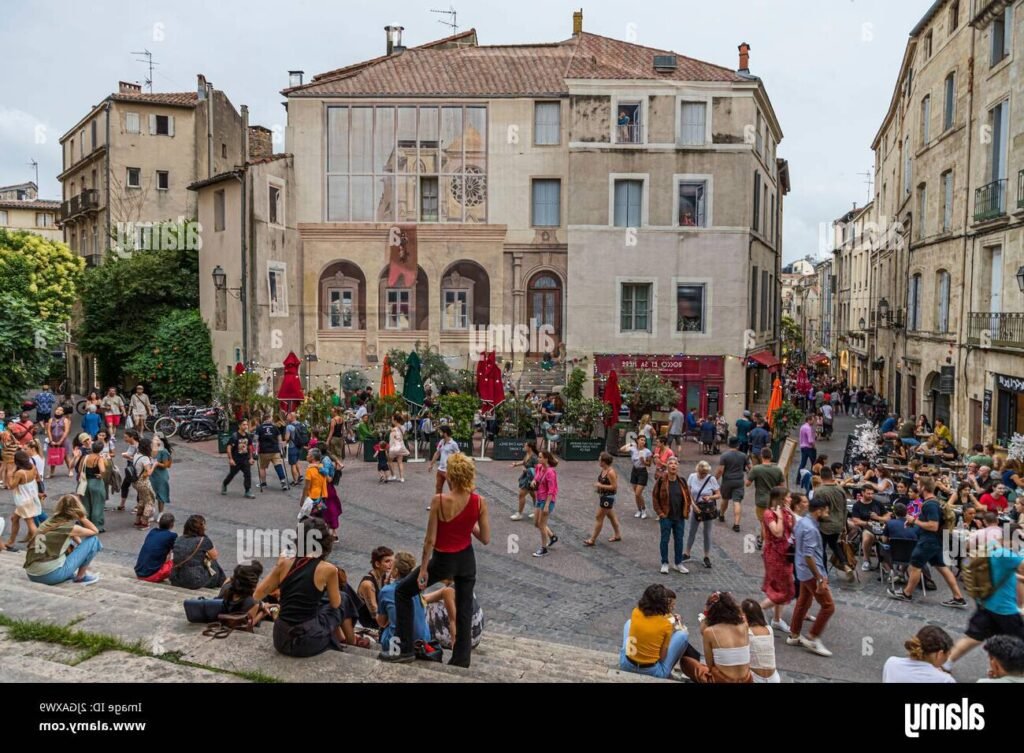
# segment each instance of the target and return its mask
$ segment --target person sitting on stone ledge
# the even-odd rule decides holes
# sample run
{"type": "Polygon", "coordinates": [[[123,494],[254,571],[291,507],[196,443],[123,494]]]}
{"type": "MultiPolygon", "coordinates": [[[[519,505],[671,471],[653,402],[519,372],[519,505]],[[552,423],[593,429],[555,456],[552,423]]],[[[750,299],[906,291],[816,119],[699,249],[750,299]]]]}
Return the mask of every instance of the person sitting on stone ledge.
{"type": "Polygon", "coordinates": [[[134,569],[137,577],[141,580],[154,583],[162,582],[170,576],[173,565],[173,557],[172,553],[178,534],[172,531],[175,521],[173,514],[165,512],[160,516],[157,528],[149,531],[139,552],[134,569]]]}
{"type": "Polygon", "coordinates": [[[173,563],[170,576],[170,583],[175,586],[193,590],[204,588],[220,588],[223,584],[226,576],[218,561],[218,553],[211,540],[206,534],[206,519],[201,515],[191,515],[186,522],[182,533],[175,542],[173,548],[173,563]]]}
{"type": "Polygon", "coordinates": [[[224,600],[224,613],[237,614],[251,610],[257,603],[253,596],[258,586],[263,573],[263,565],[257,560],[253,560],[248,564],[237,564],[232,575],[224,584],[218,596],[224,600]]]}
{"type": "Polygon", "coordinates": [[[664,679],[671,678],[673,668],[682,658],[689,648],[688,641],[688,631],[680,616],[674,613],[676,605],[676,593],[662,585],[656,584],[647,588],[623,628],[623,643],[620,653],[619,667],[621,671],[642,674],[664,679]]]}
{"type": "Polygon", "coordinates": [[[87,585],[97,582],[99,575],[88,571],[88,566],[102,548],[96,526],[87,518],[85,509],[78,497],[70,494],[61,497],[58,501],[54,515],[37,528],[28,545],[24,567],[31,582],[49,585],[56,585],[71,580],[75,583],[87,585]]]}

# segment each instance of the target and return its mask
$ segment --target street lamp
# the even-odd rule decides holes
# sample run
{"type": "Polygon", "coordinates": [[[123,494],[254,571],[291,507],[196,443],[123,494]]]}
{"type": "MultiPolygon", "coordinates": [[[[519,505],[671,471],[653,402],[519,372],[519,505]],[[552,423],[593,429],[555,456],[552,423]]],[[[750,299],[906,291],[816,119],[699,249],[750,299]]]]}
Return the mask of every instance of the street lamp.
{"type": "Polygon", "coordinates": [[[890,307],[889,302],[884,297],[879,300],[878,309],[879,318],[887,323],[889,319],[890,307]]]}
{"type": "Polygon", "coordinates": [[[241,287],[235,288],[227,288],[227,275],[220,265],[216,265],[212,272],[212,275],[216,291],[225,291],[231,293],[236,299],[240,299],[241,295],[241,287]]]}
{"type": "Polygon", "coordinates": [[[1020,290],[1024,294],[1024,265],[1018,268],[1016,275],[1016,279],[1020,290]]]}

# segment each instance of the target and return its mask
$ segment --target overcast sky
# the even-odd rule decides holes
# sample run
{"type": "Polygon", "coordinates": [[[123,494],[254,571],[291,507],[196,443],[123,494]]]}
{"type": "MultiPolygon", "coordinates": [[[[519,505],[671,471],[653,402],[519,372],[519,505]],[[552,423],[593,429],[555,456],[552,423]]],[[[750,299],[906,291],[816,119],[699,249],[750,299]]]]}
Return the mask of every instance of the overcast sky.
{"type": "MultiPolygon", "coordinates": [[[[131,52],[150,49],[157,63],[154,91],[192,91],[200,71],[236,105],[249,104],[252,122],[283,132],[285,115],[278,92],[287,85],[288,69],[303,69],[307,76],[383,54],[385,42],[384,26],[395,21],[405,27],[404,44],[413,46],[450,34],[431,9],[448,9],[450,0],[158,0],[30,0],[4,4],[0,41],[6,67],[0,90],[0,185],[33,179],[30,159],[38,160],[42,198],[59,198],[60,154],[57,139],[124,80],[142,82],[147,71],[131,52]]],[[[481,44],[552,42],[570,37],[572,10],[583,5],[585,30],[679,53],[735,69],[739,42],[751,43],[751,72],[763,78],[785,135],[777,153],[790,161],[792,190],[785,204],[785,261],[819,254],[820,227],[870,196],[864,173],[873,167],[870,144],[888,105],[909,32],[933,0],[635,0],[626,3],[607,0],[454,0],[460,30],[476,27],[481,44]]]]}

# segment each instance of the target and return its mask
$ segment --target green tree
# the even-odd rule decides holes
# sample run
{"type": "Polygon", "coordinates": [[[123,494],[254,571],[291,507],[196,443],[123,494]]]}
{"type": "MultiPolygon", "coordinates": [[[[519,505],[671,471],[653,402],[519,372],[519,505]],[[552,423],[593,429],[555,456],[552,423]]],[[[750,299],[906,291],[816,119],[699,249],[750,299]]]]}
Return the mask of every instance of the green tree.
{"type": "Polygon", "coordinates": [[[124,363],[124,371],[150,383],[152,395],[159,400],[178,400],[190,398],[203,403],[210,398],[216,367],[213,361],[210,333],[199,312],[194,309],[165,312],[152,331],[147,333],[146,344],[124,363]]]}
{"type": "Polygon", "coordinates": [[[311,390],[299,406],[297,411],[299,419],[307,425],[311,432],[316,432],[321,439],[325,439],[331,418],[333,405],[329,389],[325,387],[318,387],[311,390]]]}
{"type": "Polygon", "coordinates": [[[49,347],[61,341],[62,330],[58,325],[39,319],[34,306],[25,298],[6,291],[0,294],[0,362],[4,363],[0,371],[0,405],[12,409],[20,404],[26,390],[38,386],[46,377],[50,360],[49,347]]]}
{"type": "Polygon", "coordinates": [[[25,300],[36,317],[61,325],[65,324],[70,317],[73,305],[77,301],[85,267],[84,260],[73,253],[64,243],[52,241],[28,232],[14,232],[0,229],[0,274],[5,292],[14,294],[25,300]]]}
{"type": "Polygon", "coordinates": [[[150,347],[154,331],[169,312],[185,309],[197,309],[199,303],[198,252],[184,249],[137,252],[129,257],[109,256],[105,263],[86,271],[81,293],[82,317],[74,335],[82,350],[98,358],[101,380],[106,384],[120,383],[127,370],[126,365],[137,353],[150,347]]]}
{"type": "MultiPolygon", "coordinates": [[[[439,387],[451,381],[452,374],[450,368],[438,350],[432,346],[419,344],[416,349],[421,361],[421,377],[424,382],[431,380],[439,387]]],[[[392,368],[396,374],[404,379],[407,368],[408,351],[396,348],[388,351],[387,355],[392,368]]]]}
{"type": "Polygon", "coordinates": [[[481,402],[475,394],[471,393],[443,395],[438,398],[438,410],[442,419],[448,419],[451,426],[454,437],[459,440],[466,441],[471,438],[473,431],[473,420],[476,413],[481,407],[481,402]]]}
{"type": "Polygon", "coordinates": [[[801,330],[799,326],[794,319],[787,315],[783,315],[781,323],[783,354],[787,355],[799,349],[803,349],[803,338],[801,330]]]}
{"type": "Polygon", "coordinates": [[[673,384],[656,372],[631,370],[624,373],[620,381],[620,390],[625,403],[629,406],[633,420],[637,420],[642,416],[654,410],[674,406],[679,403],[680,394],[673,384]]]}

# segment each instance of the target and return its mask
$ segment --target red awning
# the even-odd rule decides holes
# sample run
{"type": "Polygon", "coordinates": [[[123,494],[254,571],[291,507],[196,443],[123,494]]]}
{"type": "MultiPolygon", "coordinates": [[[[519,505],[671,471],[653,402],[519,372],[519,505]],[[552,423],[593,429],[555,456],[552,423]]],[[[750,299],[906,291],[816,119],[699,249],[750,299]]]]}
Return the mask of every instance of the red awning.
{"type": "Polygon", "coordinates": [[[780,366],[780,362],[771,351],[765,350],[747,356],[749,361],[753,361],[762,366],[769,369],[775,369],[780,366]]]}
{"type": "Polygon", "coordinates": [[[829,363],[831,359],[827,355],[823,354],[816,354],[809,359],[810,364],[817,366],[823,364],[829,363]]]}

